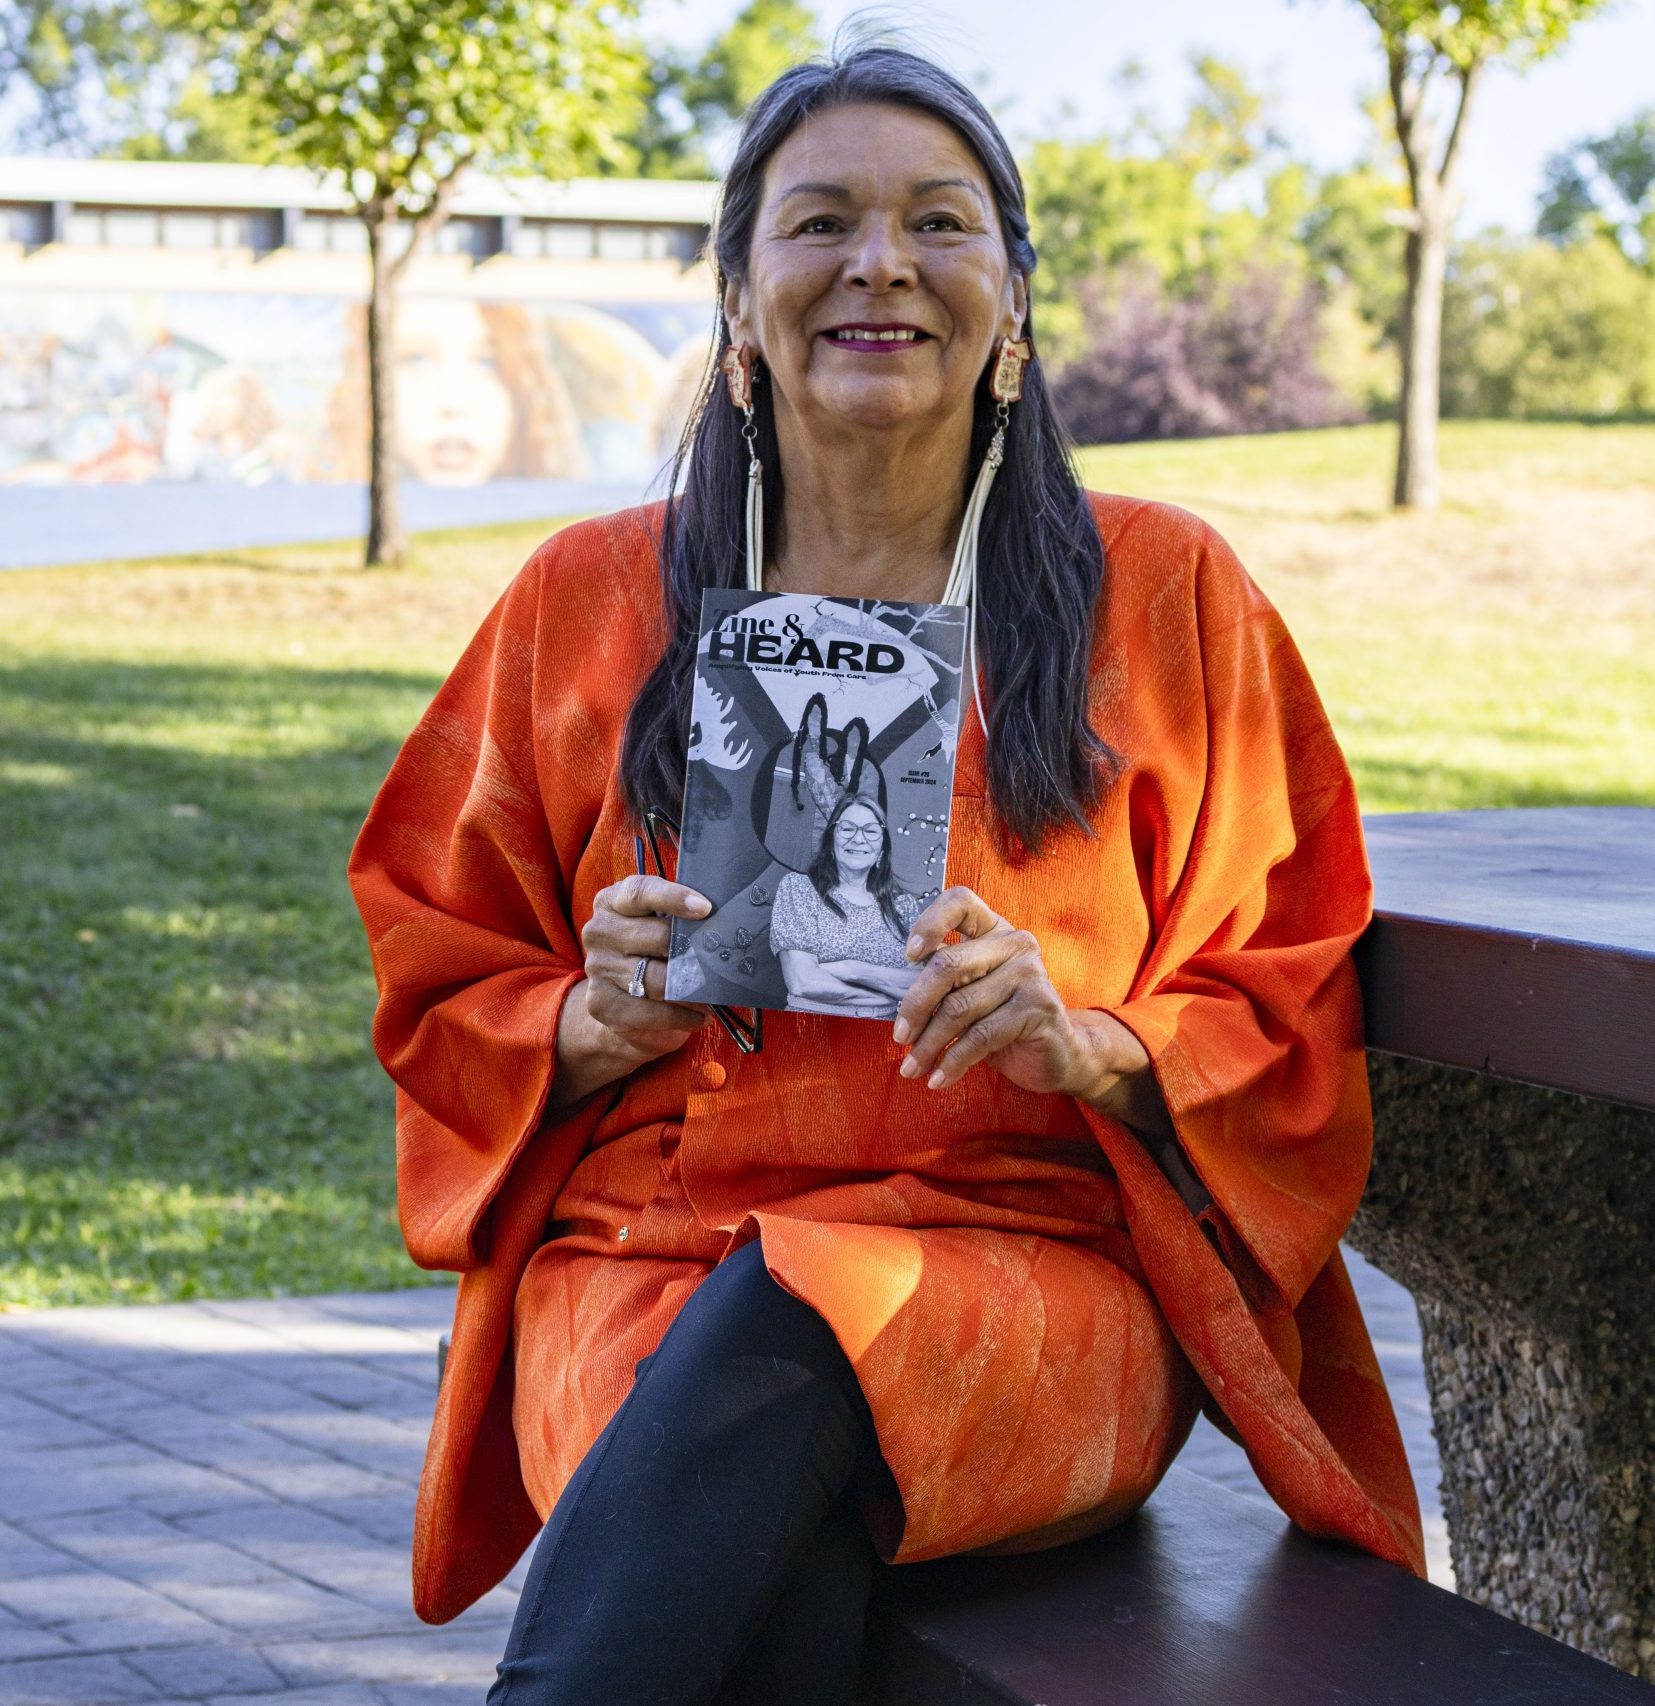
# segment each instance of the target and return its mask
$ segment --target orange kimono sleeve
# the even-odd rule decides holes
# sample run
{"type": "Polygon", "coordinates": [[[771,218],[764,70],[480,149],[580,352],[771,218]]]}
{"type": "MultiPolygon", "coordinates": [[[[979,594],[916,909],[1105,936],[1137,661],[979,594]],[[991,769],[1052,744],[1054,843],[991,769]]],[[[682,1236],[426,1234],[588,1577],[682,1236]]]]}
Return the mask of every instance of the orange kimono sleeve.
{"type": "Polygon", "coordinates": [[[1214,530],[1198,531],[1191,666],[1200,676],[1180,697],[1179,749],[1168,757],[1168,843],[1181,848],[1149,952],[1125,999],[1106,1009],[1142,1042],[1176,1130],[1176,1151],[1153,1162],[1154,1145],[1082,1103],[1118,1175],[1135,1246],[1170,1324],[1208,1387],[1215,1419],[1243,1443],[1265,1486],[1301,1527],[1346,1539],[1424,1573],[1417,1500],[1393,1413],[1337,1248],[1367,1180],[1373,1136],[1358,980],[1349,951],[1372,917],[1372,885],[1353,779],[1303,660],[1281,617],[1214,530]]]}
{"type": "Polygon", "coordinates": [[[1282,619],[1219,536],[1208,528],[1195,580],[1204,761],[1189,783],[1195,806],[1184,862],[1147,958],[1126,1001],[1105,1009],[1139,1037],[1174,1124],[1180,1150],[1217,1208],[1202,1212],[1250,1300],[1269,1314],[1295,1306],[1325,1264],[1353,1215],[1366,1180],[1372,1144],[1360,992],[1350,950],[1371,919],[1373,891],[1354,782],[1305,664],[1282,619]]]}
{"type": "MultiPolygon", "coordinates": [[[[368,936],[379,993],[371,1032],[376,1056],[395,1083],[398,1204],[405,1243],[420,1266],[466,1271],[483,1259],[488,1211],[520,1156],[539,1130],[551,1086],[561,1005],[583,973],[583,956],[570,918],[567,883],[540,787],[536,680],[543,570],[556,540],[542,546],[502,595],[402,747],[354,844],[347,875],[368,936]]],[[[549,1143],[588,1109],[584,1102],[540,1136],[549,1143]]]]}

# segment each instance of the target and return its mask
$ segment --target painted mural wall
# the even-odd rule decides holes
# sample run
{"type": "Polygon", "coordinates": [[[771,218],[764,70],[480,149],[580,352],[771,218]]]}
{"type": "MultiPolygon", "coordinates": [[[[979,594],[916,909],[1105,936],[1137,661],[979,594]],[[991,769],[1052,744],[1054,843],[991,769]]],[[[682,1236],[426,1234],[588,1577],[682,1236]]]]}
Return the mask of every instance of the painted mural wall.
{"type": "MultiPolygon", "coordinates": [[[[361,481],[367,478],[368,410],[365,302],[313,295],[69,289],[0,291],[0,485],[190,480],[243,483],[361,481]]],[[[470,485],[508,476],[639,483],[650,480],[669,457],[700,380],[711,339],[712,302],[479,301],[468,296],[406,295],[400,305],[396,344],[396,404],[404,473],[434,484],[470,485]]]]}

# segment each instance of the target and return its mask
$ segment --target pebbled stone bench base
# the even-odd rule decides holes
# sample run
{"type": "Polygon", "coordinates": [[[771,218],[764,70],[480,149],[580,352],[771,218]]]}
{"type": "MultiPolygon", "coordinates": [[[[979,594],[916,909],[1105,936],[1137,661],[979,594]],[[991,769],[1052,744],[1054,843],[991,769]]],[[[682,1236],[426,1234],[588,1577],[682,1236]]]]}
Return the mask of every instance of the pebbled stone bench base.
{"type": "Polygon", "coordinates": [[[1376,1136],[1374,1170],[1348,1241],[1414,1294],[1419,1312],[1455,1578],[1461,1593],[1637,1675],[1655,1678],[1655,1113],[1370,1050],[1376,1136]]]}

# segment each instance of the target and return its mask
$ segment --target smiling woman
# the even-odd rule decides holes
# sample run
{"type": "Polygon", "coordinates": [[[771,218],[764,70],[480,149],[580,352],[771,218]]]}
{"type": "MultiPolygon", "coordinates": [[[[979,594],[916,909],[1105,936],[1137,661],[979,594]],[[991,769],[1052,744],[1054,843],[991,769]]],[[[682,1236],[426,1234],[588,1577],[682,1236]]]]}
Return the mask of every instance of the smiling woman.
{"type": "Polygon", "coordinates": [[[380,985],[374,1045],[396,1083],[400,1213],[416,1261],[465,1272],[421,1493],[415,1544],[416,1607],[441,1621],[481,1596],[540,1534],[493,1695],[500,1702],[850,1702],[874,1569],[957,1553],[1050,1547],[1116,1523],[1149,1497],[1202,1407],[1243,1441],[1268,1490],[1299,1524],[1424,1573],[1418,1509],[1392,1410],[1337,1250],[1365,1180],[1372,1135],[1352,943],[1371,919],[1371,892],[1351,774],[1285,624],[1219,535],[1182,509],[1082,489],[1046,392],[1027,292],[1034,261],[1019,175],[995,123],[961,83],[912,54],[876,47],[786,72],[748,113],[712,235],[720,298],[715,355],[680,449],[669,501],[564,529],[514,579],[395,761],[350,861],[380,985]],[[709,897],[635,867],[633,837],[648,811],[681,803],[700,598],[711,587],[934,602],[973,556],[982,663],[957,741],[947,889],[917,913],[883,884],[884,824],[848,776],[825,806],[817,857],[774,896],[739,871],[727,883],[772,909],[801,1010],[773,1014],[761,1054],[736,1052],[702,1006],[664,999],[669,921],[708,916],[709,897]],[[832,1001],[878,1000],[892,1027],[838,1017],[832,1001]]]}
{"type": "Polygon", "coordinates": [[[846,792],[830,814],[809,873],[789,872],[778,884],[771,915],[770,936],[789,993],[788,1010],[842,1015],[848,1012],[895,1018],[899,999],[910,989],[919,972],[902,951],[919,909],[916,899],[896,886],[892,876],[890,833],[885,817],[874,798],[846,792]]]}

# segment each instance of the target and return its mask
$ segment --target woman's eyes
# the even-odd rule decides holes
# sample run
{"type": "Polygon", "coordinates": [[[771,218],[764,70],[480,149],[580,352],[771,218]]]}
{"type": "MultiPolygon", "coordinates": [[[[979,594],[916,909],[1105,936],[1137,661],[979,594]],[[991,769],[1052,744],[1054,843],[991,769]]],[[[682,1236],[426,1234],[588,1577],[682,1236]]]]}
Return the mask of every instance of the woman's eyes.
{"type": "MultiPolygon", "coordinates": [[[[818,228],[842,228],[842,223],[836,215],[818,215],[805,220],[797,229],[797,234],[816,234],[818,228]]],[[[928,215],[919,222],[921,230],[941,222],[946,229],[964,230],[964,222],[957,215],[938,213],[928,215]]]]}

